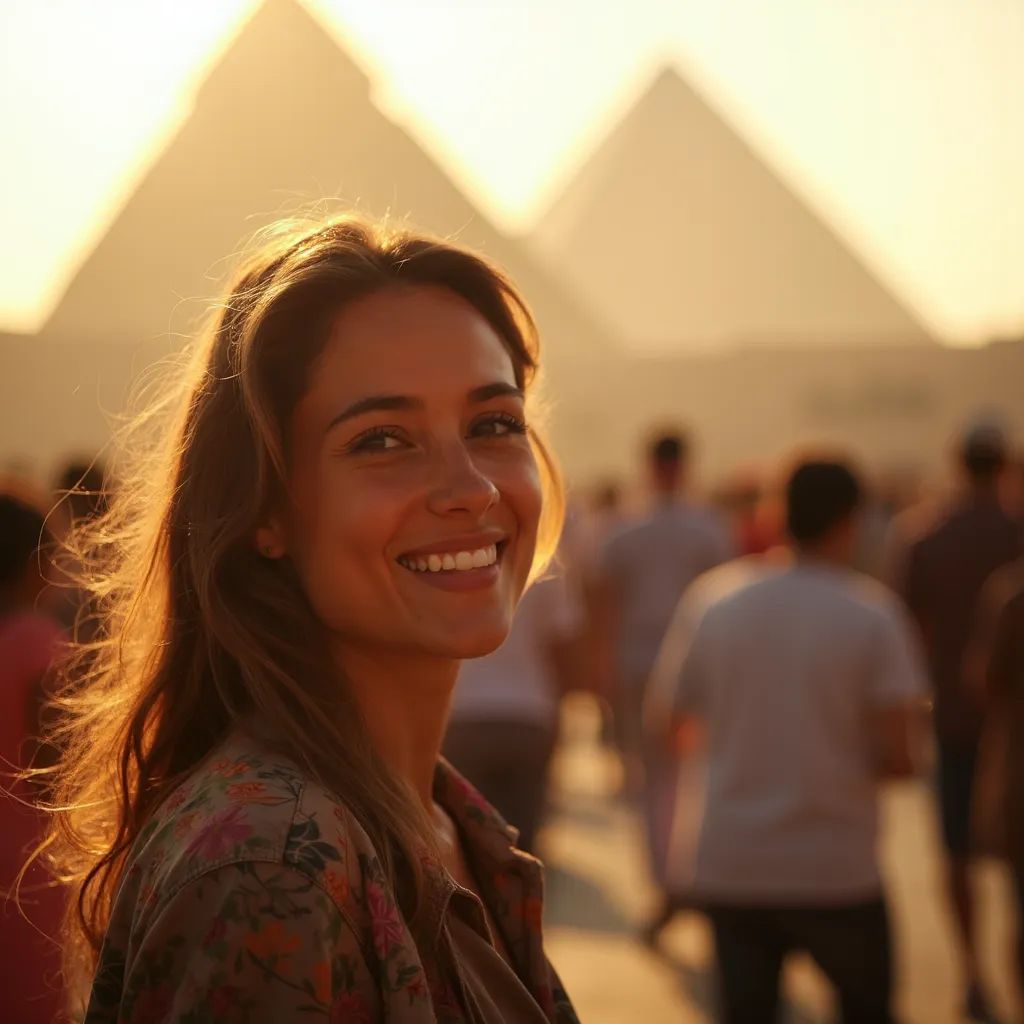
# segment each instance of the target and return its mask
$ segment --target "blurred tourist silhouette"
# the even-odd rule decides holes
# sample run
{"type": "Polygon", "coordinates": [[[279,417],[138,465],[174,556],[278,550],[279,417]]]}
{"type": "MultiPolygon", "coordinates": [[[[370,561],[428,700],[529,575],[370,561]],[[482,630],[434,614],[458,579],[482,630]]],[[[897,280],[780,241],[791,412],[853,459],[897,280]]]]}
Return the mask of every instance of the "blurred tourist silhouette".
{"type": "Polygon", "coordinates": [[[911,774],[916,758],[913,722],[927,688],[909,624],[897,599],[886,588],[849,568],[854,556],[863,488],[844,461],[806,460],[795,467],[786,487],[786,524],[792,544],[792,559],[745,558],[714,570],[697,582],[681,600],[652,677],[647,723],[665,751],[674,747],[685,725],[696,719],[706,736],[707,788],[695,859],[686,869],[691,895],[710,915],[719,970],[722,1020],[727,1024],[777,1021],[781,967],[789,952],[806,950],[837,989],[843,1024],[889,1022],[892,973],[888,916],[875,853],[877,780],[911,774]]]}
{"type": "Polygon", "coordinates": [[[766,490],[757,467],[745,466],[733,471],[715,493],[715,502],[725,512],[731,523],[736,554],[740,556],[764,553],[781,542],[773,510],[766,498],[766,490]]]}
{"type": "Polygon", "coordinates": [[[972,823],[974,834],[984,845],[985,852],[1004,857],[1010,869],[1017,906],[1017,920],[1012,955],[1019,993],[1024,995],[1024,559],[998,570],[988,582],[981,597],[979,618],[968,663],[969,681],[980,687],[986,706],[986,718],[979,755],[979,769],[972,795],[972,823]]]}
{"type": "Polygon", "coordinates": [[[560,695],[578,679],[577,641],[584,621],[579,597],[564,575],[552,575],[535,583],[521,599],[510,633],[502,645],[490,655],[463,662],[454,694],[442,753],[463,773],[519,832],[518,847],[534,853],[546,796],[549,765],[557,737],[560,695]]]}
{"type": "Polygon", "coordinates": [[[1009,511],[1024,524],[1024,452],[1018,452],[1008,465],[1005,480],[1006,505],[1009,511]]]}
{"type": "Polygon", "coordinates": [[[965,432],[956,449],[961,486],[948,506],[904,519],[896,526],[906,534],[897,543],[902,552],[894,567],[894,581],[921,629],[934,696],[934,720],[937,743],[939,811],[948,869],[948,890],[957,929],[967,1015],[979,1020],[991,1019],[988,1001],[982,989],[975,938],[975,901],[970,876],[972,849],[970,829],[971,801],[985,711],[982,693],[965,675],[965,660],[983,586],[994,571],[1016,559],[1024,550],[1021,524],[1004,507],[1000,499],[1001,478],[1008,459],[1008,443],[1002,428],[994,422],[978,421],[965,432]]]}
{"type": "Polygon", "coordinates": [[[585,536],[587,544],[586,568],[590,576],[597,568],[597,563],[605,543],[609,536],[621,528],[627,521],[621,485],[617,481],[609,479],[595,486],[591,493],[586,520],[585,536]]]}
{"type": "Polygon", "coordinates": [[[610,682],[608,673],[599,671],[595,665],[595,656],[603,650],[602,639],[599,635],[600,559],[607,539],[628,521],[621,485],[615,479],[607,479],[591,487],[581,499],[570,493],[565,524],[559,550],[559,561],[570,583],[579,595],[584,611],[584,621],[579,639],[579,675],[576,685],[592,694],[601,718],[600,742],[606,747],[617,748],[612,695],[603,688],[610,682]]]}
{"type": "Polygon", "coordinates": [[[647,681],[676,605],[691,581],[733,555],[727,528],[716,512],[693,503],[685,496],[690,452],[689,438],[677,431],[655,434],[649,443],[646,455],[653,504],[646,516],[617,530],[606,540],[597,564],[592,628],[600,690],[610,695],[629,793],[640,800],[646,827],[651,870],[655,880],[662,886],[674,796],[673,763],[643,741],[642,708],[647,681]]]}
{"type": "Polygon", "coordinates": [[[48,884],[50,880],[40,864],[34,862],[19,885],[18,877],[29,851],[37,845],[44,828],[42,813],[31,807],[41,794],[13,777],[16,770],[43,766],[48,750],[39,743],[48,678],[65,635],[58,622],[41,604],[47,582],[43,570],[45,555],[39,549],[45,536],[43,515],[31,505],[11,495],[0,495],[0,755],[3,780],[0,792],[0,1021],[24,1024],[52,1024],[62,1008],[63,998],[57,980],[61,957],[55,941],[63,908],[61,892],[48,884]]]}

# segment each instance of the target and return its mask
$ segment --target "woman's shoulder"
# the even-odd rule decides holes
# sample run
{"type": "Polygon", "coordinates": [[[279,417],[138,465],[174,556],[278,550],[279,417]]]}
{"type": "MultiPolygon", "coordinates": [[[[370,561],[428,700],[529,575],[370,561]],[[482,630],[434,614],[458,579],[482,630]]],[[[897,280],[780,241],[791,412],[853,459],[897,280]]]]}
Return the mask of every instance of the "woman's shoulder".
{"type": "Polygon", "coordinates": [[[299,871],[326,892],[351,923],[359,926],[360,904],[350,895],[363,889],[363,879],[380,871],[378,855],[366,834],[344,803],[315,781],[291,759],[246,736],[234,735],[215,749],[193,773],[166,798],[138,837],[126,872],[142,904],[159,904],[196,878],[230,864],[270,863],[299,871]]]}

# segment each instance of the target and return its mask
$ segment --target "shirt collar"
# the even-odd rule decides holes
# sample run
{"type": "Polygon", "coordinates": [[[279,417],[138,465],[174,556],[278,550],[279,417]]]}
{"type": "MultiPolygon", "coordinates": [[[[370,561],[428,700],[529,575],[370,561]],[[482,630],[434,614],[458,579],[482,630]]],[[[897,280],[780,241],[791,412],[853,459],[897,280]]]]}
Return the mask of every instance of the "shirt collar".
{"type": "MultiPolygon", "coordinates": [[[[464,852],[476,877],[480,895],[490,911],[523,980],[550,1019],[554,1020],[557,1014],[542,937],[543,869],[538,859],[515,846],[519,834],[478,791],[446,761],[440,759],[435,773],[434,797],[454,820],[461,834],[464,852]]],[[[438,870],[453,888],[450,877],[438,864],[438,870]]]]}
{"type": "MultiPolygon", "coordinates": [[[[539,860],[515,846],[519,834],[481,794],[478,790],[446,761],[440,758],[435,771],[433,797],[449,815],[458,828],[465,856],[474,872],[481,895],[494,914],[497,903],[519,907],[529,896],[541,900],[543,891],[542,870],[539,860]]],[[[433,853],[423,851],[421,862],[424,872],[427,902],[417,920],[417,933],[436,943],[447,906],[457,887],[451,876],[433,853]]],[[[508,942],[521,938],[519,923],[514,914],[499,921],[508,942]]]]}
{"type": "Polygon", "coordinates": [[[434,798],[450,815],[469,846],[474,858],[485,857],[498,868],[519,862],[524,855],[515,845],[519,836],[518,830],[508,824],[497,810],[482,795],[479,791],[443,758],[438,761],[434,779],[434,798]]]}

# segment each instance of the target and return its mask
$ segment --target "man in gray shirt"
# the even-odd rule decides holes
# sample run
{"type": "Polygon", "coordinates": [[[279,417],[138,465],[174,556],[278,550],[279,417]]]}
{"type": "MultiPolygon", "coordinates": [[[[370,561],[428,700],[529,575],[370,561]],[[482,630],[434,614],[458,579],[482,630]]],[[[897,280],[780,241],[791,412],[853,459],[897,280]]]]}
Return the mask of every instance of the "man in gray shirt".
{"type": "Polygon", "coordinates": [[[647,451],[648,474],[654,505],[645,517],[621,528],[609,537],[598,559],[595,633],[603,687],[614,709],[618,737],[630,790],[639,796],[648,832],[652,872],[657,881],[664,882],[664,859],[670,827],[672,786],[664,756],[655,755],[643,741],[641,712],[647,680],[680,597],[695,578],[732,556],[732,545],[725,526],[714,512],[684,499],[689,453],[688,439],[680,433],[663,433],[652,438],[647,451]]]}
{"type": "Polygon", "coordinates": [[[648,721],[664,742],[690,716],[699,720],[706,735],[707,785],[695,860],[689,872],[694,900],[708,912],[714,930],[725,1024],[776,1021],[781,967],[788,952],[805,949],[837,988],[844,1024],[888,1024],[891,987],[890,936],[876,856],[876,791],[879,778],[909,774],[915,761],[913,721],[928,688],[907,617],[898,599],[883,586],[848,569],[854,555],[861,488],[854,474],[840,461],[805,461],[792,473],[787,486],[787,526],[793,549],[789,560],[747,559],[713,571],[695,584],[680,605],[653,676],[648,721]]]}

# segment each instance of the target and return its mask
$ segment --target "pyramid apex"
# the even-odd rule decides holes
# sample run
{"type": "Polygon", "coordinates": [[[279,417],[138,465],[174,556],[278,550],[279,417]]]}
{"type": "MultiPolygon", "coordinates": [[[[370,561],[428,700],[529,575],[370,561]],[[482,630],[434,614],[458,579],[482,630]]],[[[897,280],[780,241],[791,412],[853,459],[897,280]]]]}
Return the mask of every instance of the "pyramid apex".
{"type": "Polygon", "coordinates": [[[362,92],[369,91],[369,80],[343,40],[339,39],[302,0],[260,0],[248,18],[243,21],[217,61],[210,68],[200,88],[203,93],[221,88],[231,98],[246,83],[249,89],[258,75],[272,78],[274,71],[284,75],[303,74],[309,81],[316,76],[339,87],[344,82],[362,92]]]}
{"type": "Polygon", "coordinates": [[[652,87],[657,87],[664,84],[673,85],[685,85],[686,83],[683,75],[674,62],[669,61],[661,64],[656,73],[653,80],[652,87]]]}
{"type": "Polygon", "coordinates": [[[680,69],[674,62],[667,61],[658,66],[647,87],[641,95],[641,99],[657,94],[677,95],[681,93],[693,94],[693,87],[680,69]]]}
{"type": "Polygon", "coordinates": [[[642,79],[635,88],[631,100],[617,124],[611,127],[605,139],[605,145],[627,137],[640,125],[652,122],[659,124],[666,118],[676,119],[686,110],[707,106],[707,102],[677,63],[669,58],[650,68],[647,76],[642,79]]]}

